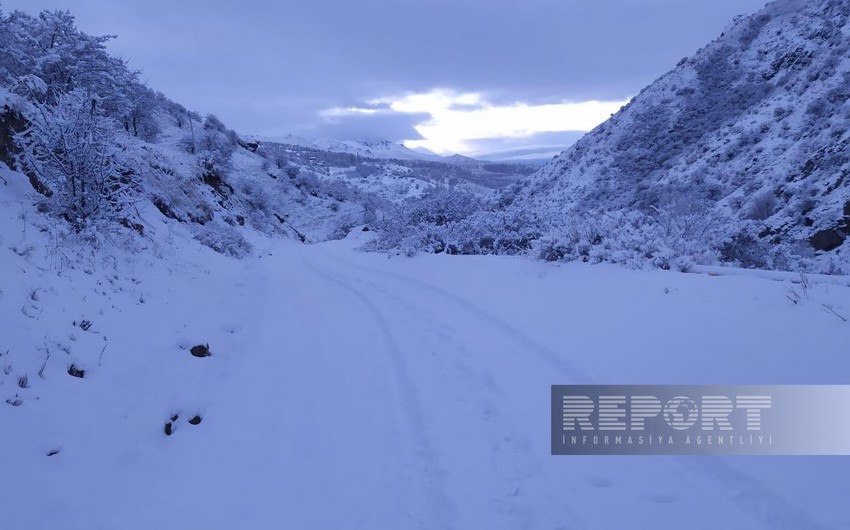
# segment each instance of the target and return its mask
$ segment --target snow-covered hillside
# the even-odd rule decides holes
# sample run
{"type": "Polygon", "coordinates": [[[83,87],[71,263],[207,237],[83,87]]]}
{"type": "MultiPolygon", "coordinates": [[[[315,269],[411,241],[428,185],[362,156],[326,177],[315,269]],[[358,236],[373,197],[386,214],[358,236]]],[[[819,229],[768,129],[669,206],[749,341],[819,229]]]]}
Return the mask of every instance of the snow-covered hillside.
{"type": "Polygon", "coordinates": [[[811,287],[747,276],[713,276],[571,264],[560,267],[519,258],[428,256],[398,260],[352,250],[371,234],[357,231],[344,241],[309,245],[245,230],[253,249],[242,261],[218,254],[194,241],[185,224],[152,235],[143,250],[110,246],[96,250],[52,237],[52,221],[33,210],[25,185],[0,185],[0,320],[0,425],[0,487],[5,525],[14,528],[145,529],[164,524],[187,528],[615,528],[626,526],[674,528],[686,519],[688,528],[840,529],[850,524],[844,505],[847,458],[550,457],[549,385],[561,383],[714,383],[840,383],[850,367],[845,345],[849,324],[822,306],[850,315],[850,288],[830,279],[810,279],[811,287]],[[802,296],[796,305],[786,297],[793,289],[802,296]]]}
{"type": "Polygon", "coordinates": [[[751,267],[849,272],[850,188],[850,3],[846,0],[777,0],[752,16],[738,18],[722,35],[635,96],[632,102],[514,190],[516,208],[533,209],[551,225],[545,250],[549,257],[654,260],[667,252],[705,262],[724,261],[751,267]]]}
{"type": "Polygon", "coordinates": [[[376,195],[395,203],[411,197],[418,197],[437,188],[458,187],[480,195],[491,195],[493,191],[513,184],[538,169],[534,165],[490,162],[459,156],[441,157],[434,155],[421,155],[400,145],[387,142],[373,144],[333,141],[309,141],[295,137],[273,140],[248,137],[252,145],[256,145],[259,153],[279,166],[292,166],[304,169],[331,183],[338,182],[370,195],[376,195]]]}
{"type": "Polygon", "coordinates": [[[341,181],[331,187],[324,186],[311,168],[269,159],[211,114],[204,117],[142,84],[139,73],[128,68],[125,61],[110,55],[104,45],[112,38],[91,36],[78,30],[70,13],[49,10],[35,16],[20,12],[0,15],[0,44],[5,52],[0,58],[0,161],[26,175],[12,174],[9,179],[27,179],[37,193],[33,198],[42,212],[55,217],[58,227],[95,240],[105,234],[137,234],[137,244],[144,246],[151,230],[173,229],[174,223],[182,225],[201,242],[220,252],[236,255],[247,253],[246,226],[270,235],[315,242],[344,235],[352,225],[371,220],[381,201],[341,181]]]}

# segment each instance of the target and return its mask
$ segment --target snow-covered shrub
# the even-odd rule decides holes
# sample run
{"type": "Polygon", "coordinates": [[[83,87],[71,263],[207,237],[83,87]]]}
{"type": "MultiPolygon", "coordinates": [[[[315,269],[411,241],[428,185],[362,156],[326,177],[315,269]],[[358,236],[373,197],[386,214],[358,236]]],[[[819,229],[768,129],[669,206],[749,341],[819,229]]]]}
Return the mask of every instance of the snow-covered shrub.
{"type": "Polygon", "coordinates": [[[704,183],[702,175],[691,175],[687,186],[664,184],[637,187],[633,192],[635,208],[609,209],[595,197],[567,210],[547,216],[548,225],[534,241],[533,252],[538,258],[550,261],[567,261],[578,260],[590,262],[610,261],[636,268],[652,267],[683,270],[696,263],[713,263],[717,261],[717,243],[727,238],[729,220],[719,214],[711,206],[716,193],[713,187],[704,183]]]}
{"type": "Polygon", "coordinates": [[[515,209],[482,209],[473,213],[461,227],[455,229],[455,240],[452,244],[464,254],[523,254],[531,250],[535,240],[539,239],[541,235],[541,221],[534,213],[515,209]]]}
{"type": "Polygon", "coordinates": [[[194,230],[196,239],[201,243],[219,253],[236,258],[242,258],[248,256],[253,249],[252,245],[246,240],[240,231],[236,228],[227,224],[215,223],[210,223],[198,226],[194,230]]]}
{"type": "Polygon", "coordinates": [[[256,179],[242,178],[235,182],[235,187],[248,209],[269,212],[273,209],[273,199],[267,186],[263,186],[256,179]]]}
{"type": "Polygon", "coordinates": [[[442,188],[437,188],[414,203],[414,207],[410,211],[409,222],[415,224],[431,224],[437,226],[449,225],[463,221],[481,208],[481,201],[476,195],[462,190],[442,188]]]}
{"type": "Polygon", "coordinates": [[[339,217],[335,222],[332,230],[329,236],[329,240],[338,240],[343,239],[361,222],[355,215],[347,214],[339,217]]]}
{"type": "Polygon", "coordinates": [[[802,268],[806,269],[805,261],[798,256],[794,256],[786,246],[772,244],[770,237],[764,237],[759,226],[752,222],[748,222],[741,225],[736,233],[730,235],[727,240],[721,243],[719,251],[719,256],[722,261],[744,268],[796,270],[802,268]]]}
{"type": "Polygon", "coordinates": [[[295,166],[288,166],[285,171],[295,186],[299,189],[313,196],[318,196],[321,189],[321,184],[315,173],[308,171],[293,170],[295,166]]]}
{"type": "Polygon", "coordinates": [[[713,263],[717,261],[717,252],[710,240],[703,237],[711,228],[709,221],[694,214],[683,215],[670,208],[663,208],[651,216],[638,211],[591,212],[569,215],[534,242],[534,253],[538,258],[550,261],[572,261],[577,260],[594,263],[605,262],[619,263],[632,268],[652,267],[665,269],[686,270],[695,263],[713,263]]]}
{"type": "Polygon", "coordinates": [[[473,194],[459,189],[438,188],[420,198],[411,198],[393,207],[376,226],[380,236],[369,244],[369,248],[380,250],[400,249],[403,245],[406,254],[418,251],[437,253],[447,252],[454,254],[475,252],[472,234],[479,230],[476,223],[470,222],[469,218],[481,209],[482,204],[479,198],[473,194]]]}
{"type": "Polygon", "coordinates": [[[216,131],[222,134],[234,147],[238,145],[240,141],[239,135],[234,130],[228,129],[224,123],[219,118],[211,114],[206,116],[203,123],[203,129],[206,131],[216,131]]]}
{"type": "Polygon", "coordinates": [[[206,173],[220,177],[227,174],[230,167],[230,161],[239,144],[238,137],[235,132],[228,130],[220,120],[211,114],[204,119],[202,127],[196,129],[194,122],[200,119],[196,112],[188,112],[189,133],[179,140],[179,145],[185,152],[198,156],[198,163],[206,173]]]}
{"type": "Polygon", "coordinates": [[[700,256],[724,230],[724,220],[716,211],[711,208],[709,203],[697,194],[693,193],[686,193],[673,197],[660,205],[652,208],[651,223],[657,227],[657,233],[663,243],[664,247],[671,249],[677,256],[700,256]]]}
{"type": "Polygon", "coordinates": [[[756,195],[750,203],[747,217],[750,219],[760,221],[767,219],[776,211],[777,206],[777,202],[776,198],[772,192],[767,190],[756,195]]]}
{"type": "Polygon", "coordinates": [[[212,130],[217,131],[222,133],[226,133],[228,129],[224,123],[216,116],[212,114],[208,114],[204,120],[203,125],[204,130],[212,130]]]}
{"type": "Polygon", "coordinates": [[[216,174],[220,176],[226,174],[230,167],[230,161],[236,149],[236,147],[230,139],[223,133],[215,129],[205,128],[198,137],[197,142],[197,150],[198,162],[205,171],[216,174]]]}
{"type": "Polygon", "coordinates": [[[130,206],[137,198],[138,185],[136,172],[129,165],[122,146],[117,143],[115,122],[104,116],[98,106],[98,100],[83,89],[57,95],[55,104],[35,104],[29,115],[29,127],[17,134],[15,140],[21,151],[17,161],[24,171],[34,174],[52,193],[45,201],[53,212],[65,218],[78,230],[93,222],[104,220],[117,220],[130,214],[130,206]]]}

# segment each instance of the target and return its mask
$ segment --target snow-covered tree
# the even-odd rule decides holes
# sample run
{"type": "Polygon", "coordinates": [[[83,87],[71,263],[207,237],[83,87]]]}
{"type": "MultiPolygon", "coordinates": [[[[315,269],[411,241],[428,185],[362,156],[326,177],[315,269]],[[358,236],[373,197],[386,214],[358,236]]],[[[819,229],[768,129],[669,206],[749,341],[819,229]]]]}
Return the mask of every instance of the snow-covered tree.
{"type": "Polygon", "coordinates": [[[116,124],[100,110],[97,98],[82,90],[73,90],[67,93],[57,94],[55,104],[41,103],[36,105],[29,118],[29,126],[15,136],[15,140],[21,151],[17,160],[23,170],[35,175],[52,193],[46,201],[52,211],[66,219],[78,230],[102,220],[116,220],[127,215],[127,210],[133,201],[137,186],[136,175],[127,162],[121,147],[116,141],[116,124]]]}
{"type": "Polygon", "coordinates": [[[155,119],[154,114],[157,107],[161,102],[157,99],[157,94],[147,87],[140,84],[136,84],[130,88],[128,107],[124,120],[124,126],[126,131],[143,140],[150,142],[155,141],[160,132],[160,128],[155,119]]]}

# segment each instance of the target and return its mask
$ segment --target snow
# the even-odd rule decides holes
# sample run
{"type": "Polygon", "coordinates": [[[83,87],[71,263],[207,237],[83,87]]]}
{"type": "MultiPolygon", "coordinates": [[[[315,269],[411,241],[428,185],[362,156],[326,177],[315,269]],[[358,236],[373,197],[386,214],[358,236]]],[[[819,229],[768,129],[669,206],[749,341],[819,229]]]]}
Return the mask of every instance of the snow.
{"type": "MultiPolygon", "coordinates": [[[[457,192],[504,186],[524,168],[417,152],[399,145],[285,137],[278,146],[239,146],[239,137],[213,117],[188,119],[186,109],[164,99],[141,111],[159,133],[144,139],[117,132],[141,185],[125,229],[118,214],[82,240],[30,189],[26,178],[0,164],[0,493],[4,528],[132,529],[175,528],[679,528],[850,529],[846,504],[847,457],[555,457],[550,454],[550,387],[554,384],[845,384],[849,372],[850,278],[694,264],[702,249],[686,246],[671,260],[671,245],[712,227],[716,213],[742,234],[765,227],[790,238],[771,245],[795,254],[816,230],[848,228],[848,187],[836,180],[847,165],[848,80],[846,4],[816,0],[795,17],[795,2],[778,2],[754,17],[739,20],[721,37],[642,92],[630,105],[526,181],[502,194],[511,208],[480,217],[457,192]],[[642,265],[641,257],[689,271],[631,270],[609,264],[547,263],[518,257],[423,255],[407,258],[362,252],[375,233],[355,224],[388,225],[425,205],[436,229],[423,235],[467,239],[479,247],[642,265]],[[693,199],[710,201],[696,213],[687,207],[693,199]],[[586,226],[582,213],[605,213],[586,226]],[[191,353],[208,344],[208,358],[191,353]]],[[[843,250],[782,262],[754,237],[725,262],[777,268],[810,270],[847,271],[843,250]]],[[[13,39],[11,64],[40,73],[43,56],[13,39]]],[[[154,97],[125,67],[110,63],[104,87],[118,74],[142,97],[154,97]]],[[[71,33],[94,46],[88,55],[68,55],[68,66],[105,58],[101,40],[71,33]]],[[[27,103],[0,85],[0,106],[27,103]]],[[[32,26],[39,32],[62,13],[32,26]]],[[[712,245],[727,241],[722,227],[712,245]]]]}
{"type": "Polygon", "coordinates": [[[825,283],[846,286],[850,286],[850,277],[834,275],[794,273],[781,271],[753,269],[744,269],[733,267],[694,265],[688,272],[718,276],[725,275],[742,275],[774,280],[781,281],[788,281],[794,283],[825,283]]]}
{"type": "Polygon", "coordinates": [[[452,161],[451,157],[442,157],[426,150],[410,149],[401,144],[395,143],[388,140],[372,141],[365,141],[343,140],[328,138],[320,138],[310,139],[288,134],[277,137],[273,136],[251,135],[246,136],[247,139],[254,141],[277,143],[339,153],[347,153],[373,159],[394,160],[423,160],[447,162],[452,161]]]}
{"type": "Polygon", "coordinates": [[[554,457],[549,454],[549,394],[552,383],[846,383],[848,323],[822,310],[823,303],[850,315],[850,287],[812,280],[796,305],[786,295],[801,286],[787,279],[627,270],[613,265],[548,264],[515,257],[422,255],[407,260],[356,251],[372,234],[355,230],[344,240],[313,245],[248,232],[254,253],[238,261],[201,246],[178,222],[151,226],[145,252],[107,243],[96,252],[56,238],[55,222],[35,213],[23,180],[3,169],[8,185],[0,185],[0,369],[0,489],[5,527],[14,528],[384,528],[590,528],[647,527],[811,529],[848,527],[850,518],[844,507],[850,460],[836,457],[554,457]],[[190,347],[209,343],[211,357],[193,358],[190,347]],[[163,425],[176,413],[174,434],[166,437],[163,425]],[[82,379],[67,374],[70,364],[87,371],[82,379]],[[203,418],[198,426],[186,421],[197,414],[203,418]],[[17,386],[26,374],[29,389],[17,386]]]}

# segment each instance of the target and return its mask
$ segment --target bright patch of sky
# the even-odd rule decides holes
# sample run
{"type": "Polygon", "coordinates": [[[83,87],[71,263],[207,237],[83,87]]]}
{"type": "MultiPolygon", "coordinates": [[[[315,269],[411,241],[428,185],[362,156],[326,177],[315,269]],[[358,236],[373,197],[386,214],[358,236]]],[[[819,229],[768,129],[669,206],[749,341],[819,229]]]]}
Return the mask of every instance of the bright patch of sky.
{"type": "Polygon", "coordinates": [[[445,89],[437,89],[425,93],[409,94],[399,97],[381,98],[369,101],[369,107],[332,108],[321,113],[326,119],[334,120],[356,115],[371,115],[383,113],[424,114],[429,118],[413,125],[421,139],[404,139],[405,146],[412,148],[424,148],[439,154],[457,153],[472,156],[483,154],[478,151],[479,140],[501,138],[526,138],[540,133],[568,131],[586,132],[598,125],[626,104],[628,100],[616,101],[591,101],[532,104],[521,102],[502,104],[491,103],[481,94],[472,92],[460,93],[445,89]]]}

